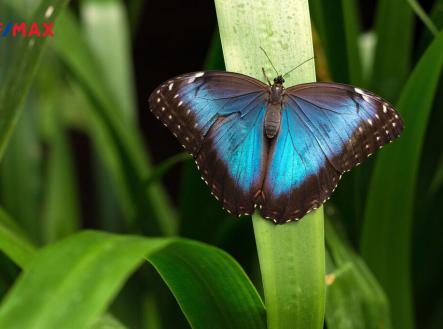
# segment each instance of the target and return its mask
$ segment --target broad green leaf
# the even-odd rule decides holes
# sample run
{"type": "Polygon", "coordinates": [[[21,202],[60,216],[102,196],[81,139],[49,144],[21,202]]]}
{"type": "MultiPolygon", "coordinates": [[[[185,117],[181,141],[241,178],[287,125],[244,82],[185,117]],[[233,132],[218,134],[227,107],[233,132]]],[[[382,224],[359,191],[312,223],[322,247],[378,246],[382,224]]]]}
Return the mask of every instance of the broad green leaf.
{"type": "Polygon", "coordinates": [[[326,321],[329,329],[386,329],[391,328],[389,309],[387,299],[383,291],[378,283],[363,261],[352,249],[348,244],[343,241],[335,231],[330,222],[326,221],[325,225],[326,245],[330,255],[333,267],[326,276],[327,288],[326,313],[326,321]]]}
{"type": "Polygon", "coordinates": [[[84,328],[92,325],[109,304],[128,276],[146,259],[152,262],[174,294],[193,328],[264,328],[264,308],[257,293],[245,274],[236,262],[227,254],[215,248],[200,243],[177,239],[164,239],[117,235],[88,231],[71,236],[40,251],[26,270],[20,277],[0,306],[0,328],[17,329],[27,328],[38,329],[73,329],[84,328]]]}
{"type": "Polygon", "coordinates": [[[123,113],[124,118],[130,122],[134,122],[136,111],[134,90],[135,90],[131,58],[131,46],[130,35],[125,7],[120,0],[110,0],[106,1],[96,0],[83,0],[81,3],[81,11],[85,36],[91,50],[95,56],[103,74],[103,82],[108,84],[110,90],[118,103],[118,107],[123,113]]]}
{"type": "Polygon", "coordinates": [[[411,281],[411,229],[414,210],[415,189],[423,142],[434,97],[443,66],[443,32],[440,32],[418,63],[402,92],[398,108],[404,119],[406,128],[400,139],[383,151],[377,159],[369,191],[361,243],[362,254],[386,292],[391,304],[394,328],[400,328],[405,329],[412,328],[413,324],[411,281]]]}
{"type": "Polygon", "coordinates": [[[218,328],[222,329],[233,328],[266,328],[264,307],[257,293],[239,265],[233,262],[230,256],[216,248],[190,241],[178,241],[171,244],[148,258],[166,282],[175,296],[189,322],[194,329],[218,328]],[[219,291],[225,292],[221,295],[219,291]]]}
{"type": "Polygon", "coordinates": [[[330,1],[326,0],[312,0],[310,6],[314,25],[318,32],[321,45],[324,50],[331,77],[335,82],[350,83],[362,86],[362,67],[358,44],[358,39],[360,32],[360,26],[356,2],[353,0],[330,1]]]}
{"type": "MultiPolygon", "coordinates": [[[[11,55],[12,60],[8,68],[4,72],[4,76],[0,81],[0,159],[3,155],[7,144],[18,119],[24,99],[27,94],[39,64],[42,53],[47,44],[48,38],[40,38],[19,38],[13,40],[19,43],[14,49],[11,55]]],[[[40,23],[51,21],[56,21],[57,17],[66,5],[67,0],[42,0],[29,21],[40,23]]]]}
{"type": "Polygon", "coordinates": [[[167,242],[154,239],[149,241],[139,237],[121,236],[114,236],[102,233],[86,232],[71,237],[50,246],[38,253],[31,264],[18,280],[0,307],[0,328],[22,328],[45,329],[58,328],[73,329],[84,328],[91,324],[104,310],[129,274],[142,262],[144,256],[162,247],[167,242]]]}
{"type": "Polygon", "coordinates": [[[412,47],[414,15],[410,6],[406,4],[404,0],[380,0],[377,4],[375,27],[377,41],[373,68],[372,73],[371,89],[375,92],[392,102],[396,101],[403,85],[407,79],[411,64],[411,53],[412,47]]]}
{"type": "Polygon", "coordinates": [[[25,268],[30,262],[33,258],[36,252],[35,248],[25,235],[12,219],[0,208],[0,251],[7,255],[12,261],[22,268],[25,268]]]}

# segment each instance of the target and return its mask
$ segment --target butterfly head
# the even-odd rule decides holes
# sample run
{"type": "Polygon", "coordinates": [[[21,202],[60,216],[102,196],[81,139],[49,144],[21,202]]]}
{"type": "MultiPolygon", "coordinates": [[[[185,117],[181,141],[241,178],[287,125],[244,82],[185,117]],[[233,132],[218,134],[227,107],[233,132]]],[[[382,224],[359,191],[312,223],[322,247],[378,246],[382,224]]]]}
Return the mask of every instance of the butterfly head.
{"type": "Polygon", "coordinates": [[[281,86],[282,86],[285,81],[282,75],[278,75],[275,79],[274,77],[274,85],[281,86]]]}

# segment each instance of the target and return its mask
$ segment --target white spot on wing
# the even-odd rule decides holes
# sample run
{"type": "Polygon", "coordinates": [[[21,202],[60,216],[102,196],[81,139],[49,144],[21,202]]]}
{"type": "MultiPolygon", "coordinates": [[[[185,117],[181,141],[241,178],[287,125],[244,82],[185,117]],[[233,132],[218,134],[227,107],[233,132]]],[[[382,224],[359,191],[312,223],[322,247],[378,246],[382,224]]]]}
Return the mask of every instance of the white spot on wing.
{"type": "Polygon", "coordinates": [[[202,77],[204,74],[204,72],[199,72],[194,75],[195,78],[202,77]]]}
{"type": "Polygon", "coordinates": [[[363,90],[362,90],[359,88],[354,88],[355,92],[362,95],[364,94],[363,90]]]}
{"type": "Polygon", "coordinates": [[[169,91],[171,91],[174,85],[174,84],[175,83],[171,82],[168,87],[169,91]]]}
{"type": "Polygon", "coordinates": [[[387,113],[387,108],[386,104],[383,104],[383,113],[387,113]]]}

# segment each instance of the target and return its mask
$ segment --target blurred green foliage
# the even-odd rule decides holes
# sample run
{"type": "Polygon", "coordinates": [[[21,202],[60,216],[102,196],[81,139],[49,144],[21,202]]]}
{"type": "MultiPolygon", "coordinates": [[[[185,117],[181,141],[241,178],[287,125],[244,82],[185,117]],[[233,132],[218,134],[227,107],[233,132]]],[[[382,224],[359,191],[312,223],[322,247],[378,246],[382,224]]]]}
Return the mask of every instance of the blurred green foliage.
{"type": "MultiPolygon", "coordinates": [[[[3,0],[0,4],[1,18],[42,21],[52,5],[51,19],[57,19],[55,38],[48,43],[46,39],[0,39],[0,202],[0,295],[0,328],[7,328],[210,328],[261,328],[265,326],[265,309],[258,292],[262,290],[250,219],[233,220],[209,194],[189,156],[180,154],[154,167],[138,125],[132,53],[132,35],[139,24],[143,1],[83,0],[70,7],[65,0],[3,0]],[[88,176],[88,190],[96,231],[83,231],[86,225],[80,200],[85,192],[79,185],[74,149],[69,137],[73,131],[85,137],[92,146],[88,176]],[[168,170],[181,170],[178,205],[172,203],[160,179],[168,170]],[[185,240],[176,236],[190,238],[201,242],[185,240]]],[[[358,1],[310,0],[318,77],[372,89],[398,106],[407,124],[404,136],[361,167],[347,175],[331,201],[326,204],[327,291],[326,324],[329,329],[382,328],[408,329],[412,328],[435,329],[443,326],[443,263],[441,258],[443,217],[437,205],[443,201],[443,149],[440,142],[443,113],[441,74],[443,60],[443,1],[436,0],[430,13],[423,11],[416,1],[380,0],[375,3],[375,17],[369,29],[363,30],[358,1]]],[[[209,69],[224,69],[219,36],[216,30],[204,65],[209,69]]],[[[149,147],[155,147],[155,141],[148,141],[149,147]]]]}

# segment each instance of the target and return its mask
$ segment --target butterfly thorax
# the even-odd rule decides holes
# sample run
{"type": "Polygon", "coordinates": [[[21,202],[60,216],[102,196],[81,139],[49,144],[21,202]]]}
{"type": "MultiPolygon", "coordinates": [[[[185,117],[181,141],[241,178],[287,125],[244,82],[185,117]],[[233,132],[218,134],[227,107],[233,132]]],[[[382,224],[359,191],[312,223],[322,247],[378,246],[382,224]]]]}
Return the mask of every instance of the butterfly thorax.
{"type": "Polygon", "coordinates": [[[279,130],[281,121],[281,111],[284,93],[284,89],[283,85],[284,79],[280,76],[274,79],[274,83],[270,88],[266,114],[264,122],[264,128],[266,136],[270,139],[274,138],[277,134],[279,130]]]}

